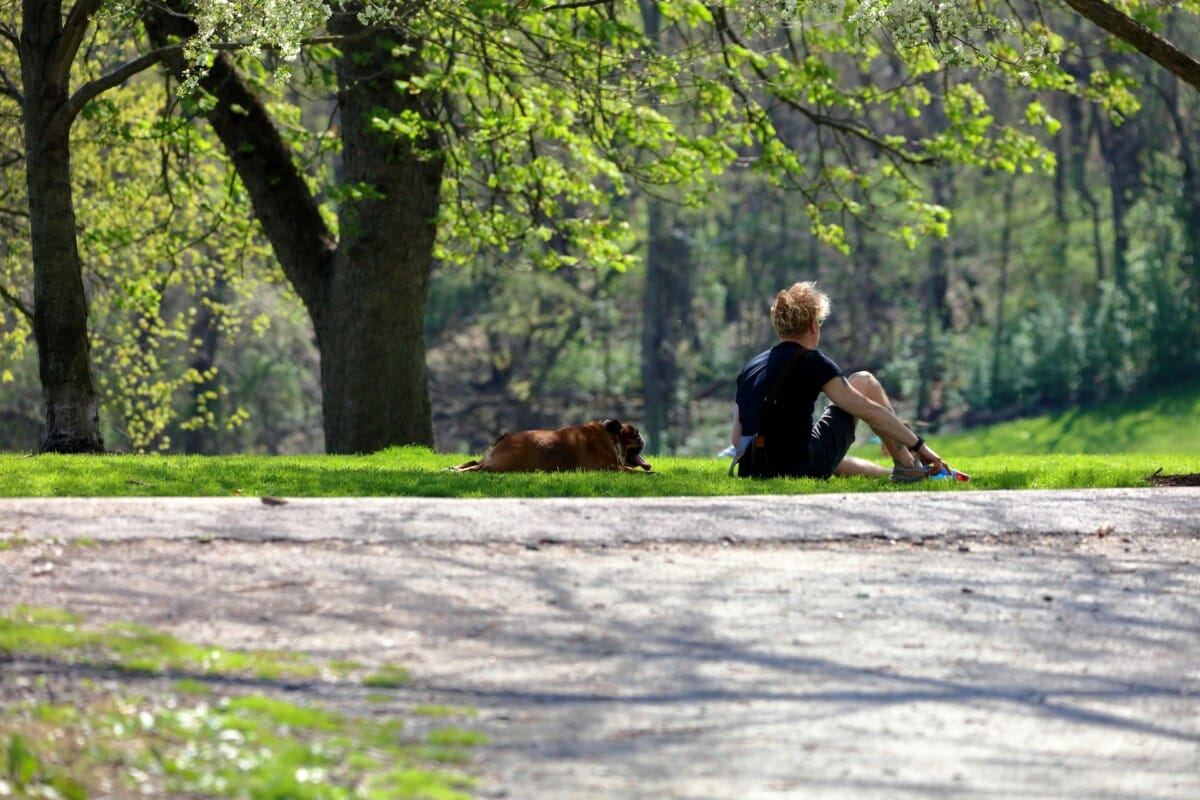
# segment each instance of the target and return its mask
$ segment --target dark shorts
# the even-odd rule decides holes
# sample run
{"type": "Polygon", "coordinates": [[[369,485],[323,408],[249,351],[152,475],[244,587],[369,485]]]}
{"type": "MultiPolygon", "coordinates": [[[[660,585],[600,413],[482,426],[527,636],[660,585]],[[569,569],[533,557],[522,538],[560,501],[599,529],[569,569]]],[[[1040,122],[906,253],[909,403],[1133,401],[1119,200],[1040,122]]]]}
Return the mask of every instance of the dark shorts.
{"type": "Polygon", "coordinates": [[[855,417],[830,403],[825,409],[820,418],[814,423],[809,444],[809,462],[808,471],[811,477],[824,478],[830,477],[848,452],[855,439],[855,417]]]}

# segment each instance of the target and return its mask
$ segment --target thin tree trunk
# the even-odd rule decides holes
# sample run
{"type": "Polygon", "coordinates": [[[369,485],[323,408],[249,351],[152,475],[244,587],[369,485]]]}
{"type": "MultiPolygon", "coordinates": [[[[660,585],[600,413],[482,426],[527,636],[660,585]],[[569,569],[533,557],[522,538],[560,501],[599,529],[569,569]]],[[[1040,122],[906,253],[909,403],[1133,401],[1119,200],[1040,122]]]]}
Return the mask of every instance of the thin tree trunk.
{"type": "MultiPolygon", "coordinates": [[[[1142,168],[1139,156],[1146,145],[1144,132],[1139,130],[1139,120],[1135,119],[1116,125],[1101,116],[1095,108],[1093,113],[1100,153],[1103,159],[1109,186],[1111,217],[1113,258],[1113,278],[1116,285],[1122,292],[1128,292],[1128,284],[1130,236],[1127,223],[1128,215],[1142,188],[1142,168]]],[[[1115,73],[1119,71],[1125,59],[1114,54],[1103,59],[1107,68],[1115,73]]]]}
{"type": "Polygon", "coordinates": [[[1182,180],[1184,189],[1181,213],[1184,223],[1185,239],[1187,243],[1188,255],[1181,265],[1188,277],[1190,285],[1193,310],[1200,315],[1200,166],[1197,154],[1190,144],[1181,141],[1181,159],[1184,165],[1182,180]]]}
{"type": "Polygon", "coordinates": [[[1068,157],[1063,136],[1055,136],[1052,144],[1056,161],[1056,166],[1053,177],[1054,193],[1054,208],[1055,228],[1052,234],[1052,247],[1054,270],[1055,275],[1065,275],[1067,271],[1070,236],[1071,216],[1068,209],[1069,198],[1068,194],[1067,173],[1068,157]]]}
{"type": "MultiPolygon", "coordinates": [[[[199,343],[189,366],[203,376],[215,366],[220,339],[212,302],[201,302],[189,330],[189,339],[199,343]]],[[[215,454],[220,450],[215,431],[204,426],[186,430],[182,435],[184,452],[198,454],[215,454]]],[[[191,387],[191,414],[194,418],[207,411],[215,413],[213,401],[206,399],[206,394],[216,388],[216,382],[205,378],[191,387]]],[[[214,302],[222,303],[228,300],[228,282],[222,277],[217,280],[206,297],[214,302]]]]}
{"type": "Polygon", "coordinates": [[[991,370],[991,387],[990,394],[993,405],[1000,405],[1002,396],[1000,391],[1002,367],[1005,357],[1006,318],[1005,309],[1009,287],[1009,273],[1012,249],[1013,211],[1015,192],[1015,180],[1009,178],[1006,182],[1003,200],[1003,215],[999,253],[999,270],[993,336],[993,348],[991,370]]]}
{"type": "Polygon", "coordinates": [[[662,202],[650,199],[648,214],[648,234],[649,244],[646,265],[646,283],[643,303],[642,372],[646,419],[644,425],[649,454],[666,452],[670,416],[680,371],[676,350],[687,341],[689,336],[691,293],[691,255],[671,208],[662,202]]]}
{"type": "Polygon", "coordinates": [[[77,245],[70,162],[70,127],[73,116],[67,112],[69,64],[61,62],[74,54],[64,51],[61,13],[58,3],[25,0],[20,52],[24,93],[25,150],[34,280],[33,328],[38,352],[46,428],[39,448],[41,452],[96,453],[104,451],[100,430],[98,398],[92,375],[87,326],[87,302],[82,279],[82,264],[77,245]]]}
{"type": "Polygon", "coordinates": [[[1091,191],[1087,181],[1087,168],[1088,148],[1091,132],[1083,106],[1083,101],[1076,98],[1067,98],[1070,142],[1069,163],[1072,185],[1090,211],[1094,257],[1096,268],[1097,292],[1107,277],[1106,260],[1103,242],[1099,203],[1091,191]]]}
{"type": "MultiPolygon", "coordinates": [[[[918,404],[919,419],[932,423],[940,417],[944,409],[943,382],[943,360],[941,350],[942,335],[950,326],[951,322],[947,299],[951,253],[948,241],[944,239],[933,239],[924,288],[924,323],[918,404]]],[[[952,175],[947,167],[939,167],[933,175],[934,202],[947,207],[952,207],[952,175]]]]}
{"type": "MultiPolygon", "coordinates": [[[[676,354],[683,333],[680,316],[686,317],[690,305],[689,256],[688,248],[679,235],[675,212],[663,201],[649,196],[648,203],[646,275],[642,313],[641,367],[645,408],[644,433],[647,440],[647,452],[653,454],[666,452],[670,415],[680,371],[676,354]]],[[[657,4],[644,0],[640,4],[647,39],[657,41],[661,35],[661,12],[657,4]]]]}
{"type": "Polygon", "coordinates": [[[1190,297],[1194,313],[1200,313],[1200,150],[1196,145],[1196,136],[1188,120],[1188,115],[1176,85],[1172,82],[1163,92],[1163,99],[1178,145],[1178,155],[1182,168],[1181,182],[1183,190],[1181,194],[1178,213],[1186,247],[1186,254],[1179,265],[1190,288],[1190,297]]]}
{"type": "Polygon", "coordinates": [[[854,258],[848,266],[839,286],[836,315],[846,321],[840,327],[846,343],[839,356],[845,360],[841,365],[845,370],[868,369],[876,357],[875,346],[887,325],[887,318],[883,310],[888,305],[880,298],[880,288],[876,276],[886,275],[888,271],[883,263],[880,250],[873,241],[867,226],[860,218],[854,217],[847,223],[847,232],[852,237],[854,258]]]}

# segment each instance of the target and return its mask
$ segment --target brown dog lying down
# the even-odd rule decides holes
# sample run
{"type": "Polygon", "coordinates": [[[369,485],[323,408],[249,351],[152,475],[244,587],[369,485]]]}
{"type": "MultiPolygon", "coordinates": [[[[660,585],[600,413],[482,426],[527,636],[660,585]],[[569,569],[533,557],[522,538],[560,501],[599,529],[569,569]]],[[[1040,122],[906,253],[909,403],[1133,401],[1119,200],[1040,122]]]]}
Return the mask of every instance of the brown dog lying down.
{"type": "Polygon", "coordinates": [[[473,460],[451,468],[455,471],[483,471],[506,472],[604,470],[636,472],[638,467],[649,472],[651,466],[641,455],[645,443],[639,431],[632,425],[611,419],[552,430],[533,430],[503,434],[491,444],[480,460],[473,460]]]}

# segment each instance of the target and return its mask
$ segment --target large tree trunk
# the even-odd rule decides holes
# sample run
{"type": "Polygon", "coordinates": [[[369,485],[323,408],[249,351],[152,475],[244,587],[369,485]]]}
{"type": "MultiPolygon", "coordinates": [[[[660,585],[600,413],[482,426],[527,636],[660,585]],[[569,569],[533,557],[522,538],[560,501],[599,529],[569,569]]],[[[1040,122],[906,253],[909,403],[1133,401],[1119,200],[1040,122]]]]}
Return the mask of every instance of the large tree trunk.
{"type": "MultiPolygon", "coordinates": [[[[336,242],[265,106],[225,56],[218,56],[201,85],[219,101],[206,115],[236,167],[280,263],[311,316],[321,357],[321,379],[326,450],[331,453],[369,452],[398,444],[434,445],[423,328],[444,162],[434,141],[408,143],[371,129],[371,120],[382,112],[428,114],[428,98],[396,91],[393,81],[416,74],[420,67],[419,56],[392,57],[398,34],[387,30],[366,34],[351,10],[334,19],[333,32],[350,37],[342,43],[338,71],[344,180],[370,189],[340,209],[341,242],[336,242]]],[[[185,38],[195,29],[186,18],[147,6],[146,25],[157,48],[173,37],[185,38]]],[[[183,74],[184,62],[177,57],[163,59],[177,75],[183,74]]]]}
{"type": "Polygon", "coordinates": [[[73,116],[67,112],[71,50],[63,44],[62,20],[59,3],[25,0],[20,48],[24,96],[25,153],[34,276],[34,331],[38,352],[46,425],[41,452],[80,453],[104,452],[99,425],[98,398],[92,375],[87,327],[87,303],[82,278],[82,265],[77,245],[71,181],[69,132],[73,116]]]}
{"type": "Polygon", "coordinates": [[[402,43],[389,31],[361,38],[361,23],[350,13],[336,18],[332,32],[350,37],[341,45],[342,55],[338,63],[339,103],[342,126],[344,181],[371,186],[379,197],[348,202],[340,210],[342,236],[317,336],[321,352],[326,442],[328,452],[362,452],[402,444],[434,445],[425,355],[424,319],[444,164],[433,140],[410,142],[373,130],[370,120],[383,112],[398,116],[411,112],[426,120],[432,112],[425,97],[396,90],[393,81],[419,74],[419,55],[393,56],[402,43]]]}

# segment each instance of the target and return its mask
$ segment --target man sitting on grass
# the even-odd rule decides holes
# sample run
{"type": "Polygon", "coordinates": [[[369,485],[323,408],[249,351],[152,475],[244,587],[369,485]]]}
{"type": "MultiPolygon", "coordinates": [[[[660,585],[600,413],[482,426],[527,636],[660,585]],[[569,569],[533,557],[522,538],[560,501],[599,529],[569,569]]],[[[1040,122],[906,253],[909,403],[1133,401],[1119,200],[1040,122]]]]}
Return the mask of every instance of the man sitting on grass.
{"type": "Polygon", "coordinates": [[[918,482],[947,468],[941,458],[897,417],[881,384],[870,372],[859,371],[846,378],[837,365],[818,350],[822,323],[829,314],[829,298],[810,282],[802,282],[780,292],[771,307],[771,321],[780,343],[753,358],[738,375],[732,438],[740,476],[771,477],[780,476],[826,478],[833,474],[890,477],[894,482],[918,482]],[[867,460],[846,455],[855,438],[856,420],[863,419],[879,437],[895,465],[890,469],[867,460]],[[817,396],[823,392],[831,401],[815,424],[811,421],[817,396]]]}

